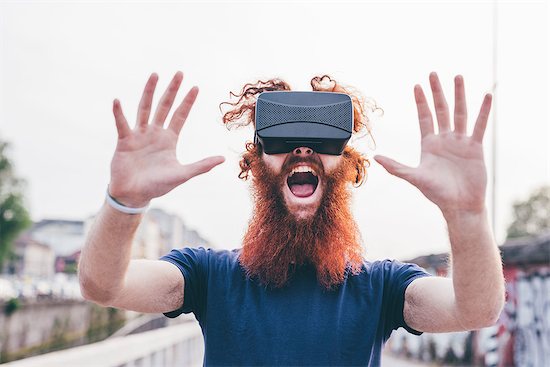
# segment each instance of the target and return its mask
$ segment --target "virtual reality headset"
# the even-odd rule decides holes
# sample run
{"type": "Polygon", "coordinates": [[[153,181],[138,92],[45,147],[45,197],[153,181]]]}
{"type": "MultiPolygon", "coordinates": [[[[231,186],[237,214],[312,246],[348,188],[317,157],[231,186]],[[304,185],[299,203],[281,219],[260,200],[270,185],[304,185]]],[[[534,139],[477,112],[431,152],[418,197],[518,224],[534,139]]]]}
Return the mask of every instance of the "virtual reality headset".
{"type": "Polygon", "coordinates": [[[323,92],[287,91],[270,91],[259,93],[255,109],[255,143],[260,143],[265,154],[287,153],[298,147],[308,147],[318,153],[336,155],[341,155],[353,132],[353,105],[350,96],[342,93],[323,92]]]}

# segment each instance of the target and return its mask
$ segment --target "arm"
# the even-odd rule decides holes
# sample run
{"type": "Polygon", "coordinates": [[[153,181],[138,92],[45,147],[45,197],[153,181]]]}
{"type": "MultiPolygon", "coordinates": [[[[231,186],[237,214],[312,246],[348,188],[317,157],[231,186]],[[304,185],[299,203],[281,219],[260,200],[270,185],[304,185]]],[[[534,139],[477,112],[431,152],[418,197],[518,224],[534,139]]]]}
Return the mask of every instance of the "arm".
{"type": "Polygon", "coordinates": [[[101,209],[91,229],[82,252],[79,267],[79,276],[81,288],[84,297],[101,305],[121,308],[141,312],[157,313],[170,311],[179,308],[183,303],[183,290],[184,282],[181,273],[174,265],[164,261],[140,259],[131,259],[132,239],[141,220],[142,215],[129,215],[119,212],[105,203],[101,209]]]}
{"type": "MultiPolygon", "coordinates": [[[[181,83],[183,75],[178,71],[160,101],[152,122],[148,123],[157,76],[153,74],[147,83],[141,101],[135,128],[131,130],[122,112],[119,101],[115,100],[113,108],[118,134],[117,147],[111,163],[111,181],[109,185],[109,193],[125,206],[140,207],[147,205],[152,199],[163,195],[195,176],[207,172],[215,166],[223,162],[223,157],[210,157],[191,164],[181,165],[177,160],[175,151],[179,134],[197,95],[198,88],[192,88],[174,114],[166,130],[163,126],[181,83]]],[[[167,312],[179,308],[183,302],[183,289],[184,281],[181,273],[175,265],[161,260],[130,259],[133,238],[143,215],[131,215],[120,212],[105,203],[101,209],[87,237],[79,262],[78,273],[81,291],[85,298],[99,304],[143,312],[167,312]]]]}
{"type": "Polygon", "coordinates": [[[482,141],[491,105],[491,95],[486,95],[471,137],[466,135],[466,106],[462,76],[455,77],[455,96],[454,131],[450,131],[450,119],[447,105],[437,76],[434,72],[430,77],[439,130],[438,135],[434,133],[432,116],[423,92],[419,85],[414,88],[420,124],[422,152],[420,165],[416,168],[408,167],[382,155],[374,157],[389,172],[411,183],[440,208],[447,223],[451,245],[452,279],[439,277],[421,278],[414,280],[408,287],[405,294],[404,319],[409,326],[419,331],[444,332],[475,329],[488,326],[496,322],[504,303],[504,281],[500,256],[487,217],[487,211],[485,206],[486,170],[483,155],[482,141]]]}
{"type": "Polygon", "coordinates": [[[490,230],[486,211],[479,213],[466,213],[447,219],[451,248],[451,272],[452,278],[430,277],[417,279],[410,284],[406,291],[405,297],[404,316],[408,325],[417,330],[431,332],[445,332],[477,329],[494,324],[497,320],[504,302],[504,282],[500,255],[490,230]]]}

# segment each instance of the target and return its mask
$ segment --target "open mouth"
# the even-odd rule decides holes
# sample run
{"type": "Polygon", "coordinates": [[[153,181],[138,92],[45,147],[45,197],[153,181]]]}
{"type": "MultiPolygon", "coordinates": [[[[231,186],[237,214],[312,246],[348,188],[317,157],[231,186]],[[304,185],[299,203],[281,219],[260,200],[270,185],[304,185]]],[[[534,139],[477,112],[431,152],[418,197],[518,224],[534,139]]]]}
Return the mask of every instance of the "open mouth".
{"type": "Polygon", "coordinates": [[[302,198],[308,197],[314,194],[314,193],[317,188],[319,181],[317,174],[313,168],[309,166],[305,165],[299,165],[301,166],[294,167],[290,173],[287,179],[287,184],[290,190],[294,196],[302,198]]]}

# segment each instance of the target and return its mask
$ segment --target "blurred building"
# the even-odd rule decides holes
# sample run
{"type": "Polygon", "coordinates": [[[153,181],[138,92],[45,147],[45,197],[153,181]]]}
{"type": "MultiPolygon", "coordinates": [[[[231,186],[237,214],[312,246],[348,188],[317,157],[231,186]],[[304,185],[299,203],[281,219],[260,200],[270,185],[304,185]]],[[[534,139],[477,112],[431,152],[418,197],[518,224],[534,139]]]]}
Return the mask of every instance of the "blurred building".
{"type": "Polygon", "coordinates": [[[76,251],[81,249],[85,240],[84,221],[73,220],[45,219],[33,224],[29,231],[32,239],[48,245],[54,250],[56,256],[67,256],[72,254],[76,251]]]}
{"type": "Polygon", "coordinates": [[[72,273],[77,274],[77,269],[79,258],[80,258],[81,250],[78,250],[72,254],[65,256],[60,256],[56,257],[55,264],[55,272],[58,273],[63,272],[68,273],[72,273]]]}
{"type": "MultiPolygon", "coordinates": [[[[184,236],[183,245],[191,247],[211,247],[211,245],[208,240],[204,239],[197,231],[185,228],[184,236]]],[[[180,246],[178,247],[182,247],[184,246],[180,246]]]]}
{"type": "Polygon", "coordinates": [[[163,244],[163,238],[161,232],[161,227],[154,217],[148,214],[145,214],[138,228],[132,244],[132,258],[158,259],[162,252],[163,244]]]}
{"type": "MultiPolygon", "coordinates": [[[[35,223],[15,240],[14,253],[15,257],[5,269],[8,273],[41,277],[48,277],[57,272],[75,273],[80,253],[86,241],[86,237],[96,217],[91,216],[82,221],[76,220],[45,219],[35,223]]],[[[200,246],[208,247],[210,243],[194,230],[187,228],[180,217],[156,208],[148,211],[144,216],[135,234],[132,245],[132,258],[157,259],[174,248],[180,248],[186,246],[196,247],[200,246]]]]}
{"type": "Polygon", "coordinates": [[[18,237],[14,244],[14,258],[9,262],[7,267],[9,273],[23,276],[48,278],[54,276],[55,253],[48,245],[32,239],[29,233],[25,232],[24,234],[18,237]]]}
{"type": "Polygon", "coordinates": [[[182,220],[179,216],[167,213],[163,210],[156,208],[149,210],[146,215],[156,222],[159,228],[162,242],[160,248],[161,255],[160,256],[168,252],[173,248],[180,247],[184,240],[186,229],[182,220]]]}
{"type": "Polygon", "coordinates": [[[156,208],[148,211],[146,215],[156,222],[159,227],[162,240],[162,245],[160,248],[162,255],[175,248],[190,247],[207,247],[211,246],[208,240],[204,238],[196,231],[187,227],[181,218],[176,215],[168,213],[160,209],[156,208]]]}
{"type": "MultiPolygon", "coordinates": [[[[210,246],[209,242],[205,239],[196,231],[188,228],[180,217],[158,208],[152,208],[146,212],[135,234],[132,246],[132,258],[136,258],[157,259],[174,248],[181,248],[185,246],[196,247],[201,246],[206,247],[210,246]]],[[[91,216],[85,220],[83,225],[85,236],[91,228],[95,217],[91,216]]]]}

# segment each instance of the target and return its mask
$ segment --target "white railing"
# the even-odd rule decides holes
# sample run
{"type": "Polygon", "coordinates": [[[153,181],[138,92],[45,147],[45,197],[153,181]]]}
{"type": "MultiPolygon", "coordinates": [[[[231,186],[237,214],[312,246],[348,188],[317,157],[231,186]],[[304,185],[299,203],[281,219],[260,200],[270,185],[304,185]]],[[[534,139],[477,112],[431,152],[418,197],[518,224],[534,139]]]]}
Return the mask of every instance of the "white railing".
{"type": "Polygon", "coordinates": [[[202,365],[204,350],[203,338],[199,325],[195,322],[188,322],[176,325],[137,334],[114,338],[91,344],[27,358],[2,365],[8,367],[57,367],[82,366],[105,367],[167,367],[198,366],[202,365]]]}

